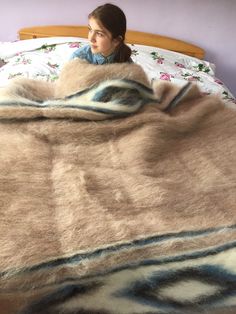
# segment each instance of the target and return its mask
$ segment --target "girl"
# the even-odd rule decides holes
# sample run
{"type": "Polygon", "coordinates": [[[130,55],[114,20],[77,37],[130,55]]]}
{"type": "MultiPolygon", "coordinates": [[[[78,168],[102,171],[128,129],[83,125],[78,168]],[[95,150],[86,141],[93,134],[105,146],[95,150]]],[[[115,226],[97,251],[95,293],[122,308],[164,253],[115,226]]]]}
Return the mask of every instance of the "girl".
{"type": "Polygon", "coordinates": [[[72,54],[71,59],[75,58],[79,58],[84,59],[93,64],[102,64],[113,63],[132,62],[131,55],[131,49],[124,43],[126,30],[126,18],[124,12],[118,7],[112,4],[108,3],[98,7],[88,15],[89,21],[89,32],[88,37],[90,44],[82,47],[78,49],[72,54]]]}

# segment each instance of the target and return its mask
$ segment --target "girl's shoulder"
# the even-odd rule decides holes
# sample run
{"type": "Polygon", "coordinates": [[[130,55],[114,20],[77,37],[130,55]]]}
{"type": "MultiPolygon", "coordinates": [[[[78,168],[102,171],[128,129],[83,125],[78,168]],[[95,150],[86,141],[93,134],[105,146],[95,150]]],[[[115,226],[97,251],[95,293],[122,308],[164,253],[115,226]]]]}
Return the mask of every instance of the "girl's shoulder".
{"type": "Polygon", "coordinates": [[[89,60],[91,56],[91,49],[90,45],[86,45],[84,46],[83,46],[74,51],[73,54],[72,54],[70,59],[78,58],[85,59],[89,61],[89,60]]]}

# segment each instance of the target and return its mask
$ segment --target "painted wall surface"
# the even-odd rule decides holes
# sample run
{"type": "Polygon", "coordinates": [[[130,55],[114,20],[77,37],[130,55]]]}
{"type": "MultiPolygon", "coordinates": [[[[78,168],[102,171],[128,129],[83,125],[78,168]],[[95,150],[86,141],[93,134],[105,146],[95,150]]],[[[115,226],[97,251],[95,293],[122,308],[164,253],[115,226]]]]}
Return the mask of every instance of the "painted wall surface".
{"type": "MultiPolygon", "coordinates": [[[[236,40],[235,36],[236,24],[236,0],[140,0],[111,0],[112,3],[116,4],[122,8],[127,16],[128,28],[131,29],[155,33],[188,41],[205,49],[206,53],[205,59],[216,64],[216,73],[217,77],[224,81],[236,97],[236,59],[235,55],[236,47],[236,40]]],[[[97,6],[108,1],[94,0],[23,0],[19,1],[15,0],[1,0],[1,18],[0,41],[9,41],[17,39],[17,30],[23,27],[38,25],[57,24],[87,24],[87,14],[97,6]]]]}

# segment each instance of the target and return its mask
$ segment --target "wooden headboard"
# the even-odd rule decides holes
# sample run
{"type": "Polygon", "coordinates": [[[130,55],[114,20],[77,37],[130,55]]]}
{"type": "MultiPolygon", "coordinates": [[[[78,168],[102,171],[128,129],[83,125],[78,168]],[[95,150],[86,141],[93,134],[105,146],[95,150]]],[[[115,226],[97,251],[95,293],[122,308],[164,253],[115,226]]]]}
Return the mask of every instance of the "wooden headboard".
{"type": "MultiPolygon", "coordinates": [[[[200,59],[204,59],[205,52],[202,48],[180,40],[176,39],[155,34],[136,31],[128,30],[126,34],[126,42],[132,44],[140,44],[162,48],[192,56],[200,59]]],[[[55,37],[59,36],[72,37],[78,37],[87,38],[88,30],[88,26],[81,26],[59,25],[52,25],[48,26],[39,26],[19,29],[18,34],[20,40],[36,38],[45,37],[55,37]]]]}

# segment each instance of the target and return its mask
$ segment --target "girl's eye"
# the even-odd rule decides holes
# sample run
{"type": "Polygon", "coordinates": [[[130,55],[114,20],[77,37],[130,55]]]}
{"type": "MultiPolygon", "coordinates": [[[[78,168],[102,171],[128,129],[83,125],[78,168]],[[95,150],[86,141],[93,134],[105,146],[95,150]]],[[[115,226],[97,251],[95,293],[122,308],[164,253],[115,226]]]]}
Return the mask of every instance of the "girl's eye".
{"type": "Polygon", "coordinates": [[[104,37],[105,34],[103,32],[95,31],[94,31],[90,28],[88,28],[88,33],[90,34],[94,33],[96,36],[100,37],[104,37]]]}

